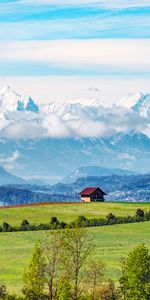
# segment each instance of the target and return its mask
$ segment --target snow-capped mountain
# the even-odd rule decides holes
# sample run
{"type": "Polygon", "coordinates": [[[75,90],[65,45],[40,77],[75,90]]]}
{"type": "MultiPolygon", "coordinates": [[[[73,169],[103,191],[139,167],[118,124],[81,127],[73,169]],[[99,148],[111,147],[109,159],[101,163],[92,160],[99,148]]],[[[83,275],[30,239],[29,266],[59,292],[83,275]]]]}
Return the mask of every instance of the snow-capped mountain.
{"type": "Polygon", "coordinates": [[[120,106],[125,107],[131,109],[135,112],[139,113],[140,116],[146,117],[150,117],[150,94],[144,94],[140,92],[136,94],[130,94],[126,97],[122,99],[121,100],[119,103],[120,106]]]}
{"type": "Polygon", "coordinates": [[[87,167],[82,167],[69,174],[63,181],[65,183],[71,183],[75,182],[78,178],[82,178],[94,176],[106,176],[119,175],[123,176],[124,175],[134,175],[137,173],[124,169],[115,169],[106,168],[98,166],[85,166],[87,167]]]}
{"type": "Polygon", "coordinates": [[[148,137],[144,134],[140,132],[132,131],[128,133],[126,133],[120,132],[108,138],[109,142],[111,142],[115,148],[116,146],[117,150],[129,152],[128,151],[131,147],[133,150],[133,148],[137,151],[150,151],[150,138],[148,137]]]}
{"type": "Polygon", "coordinates": [[[31,97],[27,97],[23,95],[22,96],[17,93],[14,91],[8,86],[4,86],[4,87],[0,92],[0,109],[1,113],[11,112],[18,111],[28,111],[35,112],[35,113],[39,112],[39,108],[38,107],[32,99],[31,97]]]}
{"type": "Polygon", "coordinates": [[[150,117],[150,94],[145,94],[147,95],[142,95],[135,105],[132,108],[135,112],[139,113],[141,116],[146,117],[150,117]]]}
{"type": "Polygon", "coordinates": [[[101,166],[107,168],[116,168],[133,170],[137,172],[150,172],[150,166],[149,159],[150,151],[150,94],[137,93],[135,96],[131,95],[111,107],[104,107],[99,99],[79,99],[56,103],[37,103],[30,97],[23,96],[13,91],[10,87],[6,86],[0,92],[0,164],[18,176],[46,181],[54,182],[61,179],[82,166],[101,166]]]}
{"type": "Polygon", "coordinates": [[[122,98],[118,103],[119,106],[125,107],[130,109],[131,108],[138,102],[141,97],[143,97],[143,94],[140,92],[138,92],[134,94],[133,93],[129,93],[127,96],[122,98]]]}

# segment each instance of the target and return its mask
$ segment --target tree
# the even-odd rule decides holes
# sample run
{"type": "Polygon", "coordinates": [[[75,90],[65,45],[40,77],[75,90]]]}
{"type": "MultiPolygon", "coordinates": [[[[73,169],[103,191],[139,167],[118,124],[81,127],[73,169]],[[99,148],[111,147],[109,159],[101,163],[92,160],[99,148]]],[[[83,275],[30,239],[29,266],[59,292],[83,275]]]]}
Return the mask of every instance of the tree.
{"type": "Polygon", "coordinates": [[[119,300],[120,299],[116,292],[115,286],[113,281],[111,280],[110,279],[108,283],[102,285],[100,289],[100,295],[98,299],[105,300],[117,300],[117,299],[119,300]]]}
{"type": "Polygon", "coordinates": [[[111,225],[116,223],[116,216],[114,214],[110,213],[106,216],[107,222],[110,226],[111,225]]]}
{"type": "Polygon", "coordinates": [[[144,217],[144,211],[141,209],[137,209],[136,213],[136,217],[137,217],[141,219],[145,218],[144,217]]]}
{"type": "Polygon", "coordinates": [[[53,229],[57,229],[59,222],[57,218],[57,216],[56,218],[55,216],[51,218],[50,223],[50,228],[53,229]]]}
{"type": "Polygon", "coordinates": [[[73,284],[73,299],[77,300],[79,297],[81,290],[82,272],[83,268],[86,264],[86,260],[88,256],[91,252],[91,241],[88,239],[87,232],[84,228],[78,227],[77,228],[64,230],[63,232],[62,241],[63,239],[62,245],[64,262],[63,263],[69,277],[68,279],[72,280],[73,284]]]}
{"type": "Polygon", "coordinates": [[[120,279],[120,288],[121,292],[124,297],[125,300],[149,300],[150,298],[150,256],[148,250],[145,246],[144,244],[138,246],[128,255],[127,259],[123,261],[122,266],[122,276],[120,279]]]}
{"type": "Polygon", "coordinates": [[[30,225],[28,221],[27,220],[23,220],[21,223],[21,230],[25,231],[28,230],[29,230],[29,225],[30,225]]]}
{"type": "Polygon", "coordinates": [[[65,280],[62,282],[61,281],[58,291],[58,300],[72,300],[72,288],[70,283],[65,280]]]}
{"type": "Polygon", "coordinates": [[[27,269],[24,274],[24,279],[23,277],[24,283],[23,292],[26,297],[32,300],[39,300],[43,299],[44,294],[45,278],[45,260],[43,256],[43,251],[40,245],[37,243],[34,248],[31,260],[27,269]]]}
{"type": "Polygon", "coordinates": [[[61,232],[59,231],[54,231],[49,237],[47,236],[45,241],[44,250],[46,258],[46,269],[45,267],[46,282],[48,287],[49,299],[51,300],[56,298],[60,277],[61,254],[61,232]],[[50,236],[50,240],[49,238],[50,236]]]}
{"type": "Polygon", "coordinates": [[[11,232],[12,230],[11,224],[10,226],[7,222],[3,222],[2,227],[2,231],[5,232],[11,232]]]}
{"type": "Polygon", "coordinates": [[[92,300],[95,300],[96,298],[96,291],[98,287],[100,287],[102,280],[104,276],[104,274],[105,268],[104,263],[99,260],[95,260],[91,259],[88,263],[87,271],[86,274],[88,281],[88,286],[91,287],[92,291],[92,300]]]}
{"type": "Polygon", "coordinates": [[[79,227],[86,227],[87,225],[88,220],[87,219],[85,216],[81,215],[82,216],[79,216],[75,222],[76,226],[79,227]]]}

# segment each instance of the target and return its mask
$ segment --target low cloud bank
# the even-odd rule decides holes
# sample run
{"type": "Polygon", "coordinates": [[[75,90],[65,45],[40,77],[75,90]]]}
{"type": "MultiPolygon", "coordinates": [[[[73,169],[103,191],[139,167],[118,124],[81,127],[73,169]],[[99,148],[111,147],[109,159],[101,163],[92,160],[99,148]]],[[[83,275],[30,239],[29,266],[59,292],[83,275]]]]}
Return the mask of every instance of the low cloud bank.
{"type": "Polygon", "coordinates": [[[55,112],[52,112],[52,104],[49,108],[49,112],[42,112],[35,114],[28,114],[26,119],[26,113],[23,119],[23,113],[21,113],[20,120],[17,113],[17,118],[9,119],[9,112],[6,117],[1,118],[0,127],[0,138],[17,139],[29,139],[44,138],[49,137],[56,138],[79,137],[77,138],[88,137],[104,137],[119,132],[129,132],[133,130],[142,132],[150,136],[150,121],[149,117],[142,117],[137,113],[129,109],[121,107],[114,106],[110,108],[105,108],[101,106],[97,107],[84,107],[78,103],[78,104],[63,104],[55,106],[55,112]]]}

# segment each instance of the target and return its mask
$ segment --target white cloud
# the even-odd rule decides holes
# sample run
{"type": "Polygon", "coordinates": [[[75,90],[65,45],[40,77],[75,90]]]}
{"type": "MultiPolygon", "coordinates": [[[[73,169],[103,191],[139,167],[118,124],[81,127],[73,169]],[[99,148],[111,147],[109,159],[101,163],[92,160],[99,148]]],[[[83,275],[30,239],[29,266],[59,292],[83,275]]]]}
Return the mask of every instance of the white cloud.
{"type": "Polygon", "coordinates": [[[18,157],[19,159],[20,154],[18,150],[15,151],[8,156],[2,156],[1,154],[0,159],[0,164],[2,164],[7,170],[11,170],[14,169],[15,165],[15,162],[16,164],[18,157]]]}
{"type": "Polygon", "coordinates": [[[90,5],[96,5],[100,7],[109,8],[120,8],[141,7],[148,6],[150,5],[149,0],[142,0],[144,1],[138,0],[131,1],[127,0],[113,0],[109,1],[103,0],[21,0],[21,3],[26,5],[29,4],[35,5],[39,4],[44,5],[44,4],[51,5],[61,5],[59,6],[66,5],[90,5]]]}
{"type": "MultiPolygon", "coordinates": [[[[32,139],[50,137],[62,138],[73,137],[103,137],[109,135],[111,135],[116,132],[129,132],[133,130],[145,132],[149,131],[150,122],[148,118],[144,118],[133,112],[127,109],[120,107],[112,107],[108,108],[96,107],[83,107],[78,104],[68,105],[70,104],[63,105],[63,110],[61,105],[57,107],[55,113],[48,113],[39,115],[39,121],[37,116],[37,122],[33,120],[26,120],[10,121],[10,124],[2,128],[0,132],[0,138],[21,139],[32,139]]],[[[18,158],[17,154],[7,161],[8,164],[14,161],[18,158]]]]}
{"type": "MultiPolygon", "coordinates": [[[[9,104],[9,98],[5,95],[14,95],[14,91],[4,88],[4,94],[1,94],[1,106],[4,111],[0,118],[2,121],[0,132],[0,138],[21,139],[32,139],[50,137],[62,138],[71,137],[100,137],[109,135],[118,132],[128,132],[133,130],[145,132],[149,132],[150,124],[149,117],[144,117],[131,109],[121,106],[114,105],[105,107],[101,105],[101,101],[97,99],[82,99],[66,101],[62,103],[52,102],[53,103],[39,105],[39,114],[24,111],[20,112],[16,110],[17,105],[14,105],[12,110],[12,106],[5,106],[5,104],[9,104]]],[[[136,98],[138,102],[141,100],[139,93],[139,99],[136,98]]],[[[12,159],[17,159],[15,155],[12,159]]],[[[11,163],[12,161],[7,161],[7,163],[11,163]]],[[[143,95],[141,99],[145,99],[143,95]]],[[[20,96],[15,101],[17,102],[20,96]]]]}
{"type": "Polygon", "coordinates": [[[46,130],[45,134],[48,136],[53,137],[68,137],[70,134],[70,130],[68,125],[59,117],[55,114],[50,114],[48,117],[44,118],[42,126],[46,130]]]}
{"type": "Polygon", "coordinates": [[[74,67],[78,69],[85,67],[98,69],[99,68],[107,70],[116,70],[133,71],[149,72],[150,66],[150,40],[115,40],[117,39],[109,40],[101,40],[61,40],[45,41],[5,42],[1,42],[0,49],[0,61],[7,62],[24,62],[41,63],[49,65],[65,67],[74,67]]]}
{"type": "Polygon", "coordinates": [[[40,125],[36,125],[33,123],[27,121],[29,120],[23,121],[19,120],[21,121],[16,121],[12,122],[1,130],[0,133],[1,138],[5,137],[13,139],[28,139],[37,138],[40,136],[45,136],[45,132],[42,127],[38,126],[40,125]]]}
{"type": "Polygon", "coordinates": [[[127,153],[123,153],[118,156],[120,160],[121,159],[129,161],[134,161],[136,159],[135,156],[130,154],[130,155],[127,153]]]}

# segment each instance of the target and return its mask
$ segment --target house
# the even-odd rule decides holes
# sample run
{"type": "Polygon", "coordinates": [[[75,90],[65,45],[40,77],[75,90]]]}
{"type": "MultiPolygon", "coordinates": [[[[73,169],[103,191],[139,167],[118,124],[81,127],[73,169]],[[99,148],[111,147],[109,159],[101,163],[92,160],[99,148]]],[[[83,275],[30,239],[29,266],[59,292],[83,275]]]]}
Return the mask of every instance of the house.
{"type": "Polygon", "coordinates": [[[98,187],[88,187],[86,188],[80,192],[81,201],[84,202],[102,202],[106,199],[104,199],[104,195],[105,195],[107,194],[98,187]]]}

